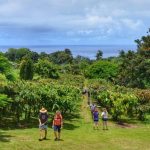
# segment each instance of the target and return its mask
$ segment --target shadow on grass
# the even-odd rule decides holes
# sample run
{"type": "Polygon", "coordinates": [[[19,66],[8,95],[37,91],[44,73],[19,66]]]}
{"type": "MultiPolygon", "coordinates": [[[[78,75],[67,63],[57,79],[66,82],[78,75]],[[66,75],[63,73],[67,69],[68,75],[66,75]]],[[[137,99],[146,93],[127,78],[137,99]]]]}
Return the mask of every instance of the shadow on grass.
{"type": "Polygon", "coordinates": [[[22,120],[21,119],[19,123],[18,123],[11,118],[5,118],[7,117],[3,118],[3,119],[0,123],[0,128],[4,130],[8,130],[12,129],[11,130],[15,129],[19,129],[34,128],[38,128],[38,119],[33,118],[31,119],[29,120],[31,121],[22,120]]]}
{"type": "Polygon", "coordinates": [[[73,121],[76,120],[81,119],[81,118],[80,114],[67,114],[63,116],[64,119],[69,121],[73,121]]]}
{"type": "MultiPolygon", "coordinates": [[[[20,129],[39,128],[39,124],[38,117],[36,118],[37,117],[33,117],[29,120],[20,120],[18,124],[16,121],[12,118],[14,117],[3,117],[1,121],[0,122],[0,128],[4,130],[9,130],[20,129]]],[[[66,114],[64,115],[63,116],[64,120],[71,121],[69,122],[76,121],[80,120],[81,116],[80,118],[80,114],[66,114]]],[[[66,129],[71,130],[74,128],[76,127],[72,124],[70,124],[66,123],[66,129]]],[[[48,126],[51,126],[52,125],[52,121],[53,117],[52,115],[49,119],[48,124],[48,126]]]]}
{"type": "Polygon", "coordinates": [[[0,142],[10,142],[10,138],[13,137],[15,137],[7,134],[5,134],[5,132],[0,131],[0,142]]]}
{"type": "Polygon", "coordinates": [[[73,130],[80,127],[80,126],[75,125],[70,123],[64,123],[64,129],[69,130],[73,130]]]}

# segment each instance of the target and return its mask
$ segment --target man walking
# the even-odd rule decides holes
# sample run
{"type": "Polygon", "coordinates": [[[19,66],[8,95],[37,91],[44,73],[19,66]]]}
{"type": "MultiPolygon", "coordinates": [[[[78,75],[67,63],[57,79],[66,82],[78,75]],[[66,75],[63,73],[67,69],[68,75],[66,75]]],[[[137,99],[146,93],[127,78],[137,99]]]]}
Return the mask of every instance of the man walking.
{"type": "Polygon", "coordinates": [[[47,133],[47,127],[48,115],[47,111],[43,106],[41,110],[40,109],[39,118],[39,122],[40,136],[39,141],[41,141],[45,139],[46,139],[47,133]]]}

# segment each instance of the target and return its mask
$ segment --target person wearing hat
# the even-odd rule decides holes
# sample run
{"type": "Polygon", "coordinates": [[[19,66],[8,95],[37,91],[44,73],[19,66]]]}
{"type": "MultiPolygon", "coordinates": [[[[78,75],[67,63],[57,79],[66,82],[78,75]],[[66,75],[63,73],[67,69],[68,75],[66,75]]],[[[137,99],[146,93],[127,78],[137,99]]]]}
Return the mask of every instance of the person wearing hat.
{"type": "Polygon", "coordinates": [[[46,139],[47,133],[47,127],[48,115],[47,111],[43,106],[41,110],[40,109],[39,118],[39,122],[40,136],[39,141],[43,141],[41,140],[46,139]]]}

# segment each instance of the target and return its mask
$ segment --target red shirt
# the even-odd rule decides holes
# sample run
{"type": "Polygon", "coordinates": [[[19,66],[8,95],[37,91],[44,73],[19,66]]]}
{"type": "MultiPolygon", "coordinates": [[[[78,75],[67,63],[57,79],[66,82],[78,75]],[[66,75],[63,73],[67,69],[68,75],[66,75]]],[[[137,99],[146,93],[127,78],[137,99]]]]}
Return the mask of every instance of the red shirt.
{"type": "Polygon", "coordinates": [[[55,115],[53,122],[54,122],[54,125],[61,125],[62,123],[62,115],[61,114],[59,115],[55,115]]]}

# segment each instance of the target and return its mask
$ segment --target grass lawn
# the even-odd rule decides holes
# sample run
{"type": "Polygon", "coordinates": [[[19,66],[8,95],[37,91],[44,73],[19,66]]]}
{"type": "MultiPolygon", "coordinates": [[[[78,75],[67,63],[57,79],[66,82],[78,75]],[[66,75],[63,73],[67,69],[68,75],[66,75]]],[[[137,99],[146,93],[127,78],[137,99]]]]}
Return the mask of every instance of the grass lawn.
{"type": "Polygon", "coordinates": [[[134,126],[126,127],[120,126],[114,123],[109,121],[109,130],[102,130],[102,123],[100,120],[100,129],[98,130],[93,130],[92,125],[92,123],[89,110],[85,106],[84,100],[83,102],[81,114],[81,118],[75,118],[69,121],[65,121],[64,125],[64,129],[62,131],[62,141],[54,141],[54,138],[53,131],[50,127],[48,130],[48,139],[44,141],[38,141],[39,136],[38,127],[36,128],[19,129],[9,130],[0,129],[0,150],[150,150],[150,124],[143,124],[139,123],[132,125],[134,126]]]}
{"type": "Polygon", "coordinates": [[[8,130],[0,130],[0,150],[55,150],[150,150],[150,125],[136,125],[136,127],[131,128],[122,128],[117,125],[113,123],[109,123],[110,126],[108,131],[103,131],[101,126],[99,130],[93,130],[92,127],[92,123],[88,123],[86,122],[82,119],[77,119],[79,120],[74,120],[70,122],[66,122],[64,125],[64,129],[62,131],[62,141],[54,141],[53,131],[49,127],[48,134],[48,140],[43,141],[39,142],[38,139],[39,134],[38,129],[39,128],[22,129],[8,130]]]}

